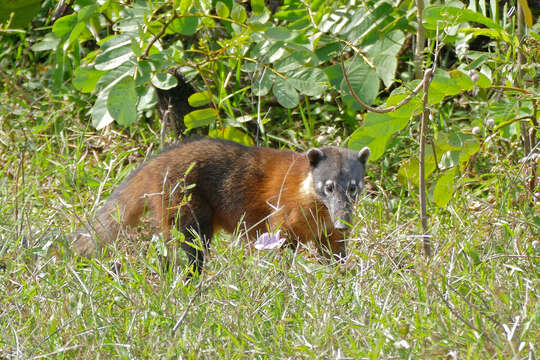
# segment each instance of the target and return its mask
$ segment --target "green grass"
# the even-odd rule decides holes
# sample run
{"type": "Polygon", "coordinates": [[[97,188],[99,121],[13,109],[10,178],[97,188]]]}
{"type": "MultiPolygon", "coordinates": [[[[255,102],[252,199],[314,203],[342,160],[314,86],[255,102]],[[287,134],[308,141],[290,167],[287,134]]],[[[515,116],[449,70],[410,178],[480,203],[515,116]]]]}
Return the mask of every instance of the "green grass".
{"type": "Polygon", "coordinates": [[[204,274],[192,284],[184,284],[182,270],[164,271],[160,265],[160,241],[150,241],[150,231],[128,235],[97,259],[81,259],[70,254],[64,234],[78,227],[121,180],[150,153],[155,153],[160,138],[147,126],[140,126],[131,134],[110,129],[100,133],[88,128],[84,100],[59,99],[44,91],[31,99],[18,98],[16,88],[13,96],[4,96],[0,108],[0,269],[0,358],[182,358],[205,359],[264,358],[332,359],[361,358],[533,359],[540,356],[540,251],[538,227],[533,221],[537,207],[528,205],[519,166],[501,163],[502,169],[490,175],[484,186],[462,187],[445,210],[429,206],[435,256],[429,261],[422,257],[418,229],[419,220],[415,194],[407,194],[395,180],[378,178],[378,164],[371,164],[370,181],[376,189],[363,200],[349,243],[351,257],[345,267],[320,265],[309,250],[295,255],[291,251],[255,252],[241,238],[220,234],[214,242],[204,274]]]}

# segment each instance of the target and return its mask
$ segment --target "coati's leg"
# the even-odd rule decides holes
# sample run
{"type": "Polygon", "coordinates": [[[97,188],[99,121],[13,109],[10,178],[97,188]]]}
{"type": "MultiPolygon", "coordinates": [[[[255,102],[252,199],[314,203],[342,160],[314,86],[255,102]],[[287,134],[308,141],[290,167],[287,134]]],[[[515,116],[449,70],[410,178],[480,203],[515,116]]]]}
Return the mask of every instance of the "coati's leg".
{"type": "MultiPolygon", "coordinates": [[[[162,233],[166,240],[170,240],[170,228],[175,225],[184,235],[184,240],[181,244],[181,248],[185,251],[189,262],[189,267],[193,269],[193,273],[200,273],[204,264],[204,253],[208,251],[210,242],[213,234],[213,228],[212,223],[213,213],[211,208],[202,197],[195,192],[188,194],[171,194],[171,198],[161,197],[157,197],[149,200],[149,206],[154,218],[155,223],[162,229],[162,233]],[[189,197],[189,203],[179,206],[182,201],[180,197],[185,195],[189,197]]],[[[174,259],[167,259],[169,263],[174,259]]]]}
{"type": "Polygon", "coordinates": [[[190,203],[182,209],[178,225],[185,237],[185,241],[181,243],[181,247],[186,253],[189,262],[188,267],[192,269],[193,274],[200,274],[204,264],[204,255],[208,252],[213,233],[213,228],[212,223],[213,213],[211,208],[205,201],[196,201],[192,198],[190,203]]]}

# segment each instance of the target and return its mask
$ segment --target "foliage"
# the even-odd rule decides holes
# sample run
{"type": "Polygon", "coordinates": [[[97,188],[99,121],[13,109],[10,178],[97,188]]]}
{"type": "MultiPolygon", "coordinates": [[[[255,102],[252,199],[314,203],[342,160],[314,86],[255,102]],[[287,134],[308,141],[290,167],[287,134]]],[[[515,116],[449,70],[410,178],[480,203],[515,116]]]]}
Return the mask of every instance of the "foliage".
{"type": "Polygon", "coordinates": [[[536,242],[540,234],[531,230],[523,210],[520,166],[500,160],[489,183],[465,187],[447,203],[448,211],[434,209],[431,219],[437,250],[431,262],[416,254],[415,203],[394,176],[370,175],[369,180],[375,190],[365,194],[348,246],[352,257],[343,268],[318,264],[311,250],[294,253],[289,250],[256,252],[240,237],[219,235],[214,242],[204,275],[192,285],[183,284],[182,266],[187,260],[179,253],[179,269],[163,271],[160,256],[164,243],[152,236],[149,226],[134,234],[126,234],[99,258],[89,260],[73,257],[61,232],[78,226],[101,200],[147,156],[145,151],[160,140],[153,128],[130,128],[134,133],[120,132],[111,127],[98,132],[88,126],[83,109],[88,104],[59,99],[44,87],[24,92],[33,99],[23,107],[13,92],[0,110],[0,249],[0,356],[7,358],[207,358],[446,358],[490,359],[534,357],[538,353],[537,340],[540,336],[539,301],[540,248],[536,242]]]}
{"type": "MultiPolygon", "coordinates": [[[[538,290],[540,217],[530,184],[532,164],[538,163],[538,147],[525,150],[521,128],[526,125],[537,131],[539,33],[533,19],[527,20],[526,37],[519,39],[512,2],[458,1],[426,7],[423,18],[429,41],[426,66],[438,66],[429,93],[431,140],[426,150],[434,256],[428,263],[418,255],[416,195],[418,176],[416,115],[422,110],[422,92],[396,111],[383,114],[363,111],[351,95],[341,64],[342,58],[354,92],[368,104],[381,108],[397,105],[419,84],[412,77],[412,52],[407,42],[416,30],[414,1],[286,1],[276,8],[265,7],[262,1],[103,1],[75,0],[72,8],[52,24],[53,1],[46,1],[28,30],[14,29],[16,19],[24,29],[29,13],[16,11],[0,30],[0,276],[0,357],[152,357],[219,357],[438,358],[534,358],[540,333],[538,290]],[[352,256],[344,269],[319,265],[308,252],[253,253],[239,238],[219,236],[200,284],[183,285],[181,271],[163,271],[158,258],[164,244],[152,238],[145,226],[137,236],[127,235],[98,260],[77,259],[69,253],[64,237],[51,230],[67,231],[80,225],[79,214],[91,214],[104,196],[157,147],[159,128],[154,120],[155,88],[174,88],[177,80],[166,71],[178,66],[199,91],[188,99],[195,110],[184,119],[187,133],[198,131],[244,143],[302,148],[346,142],[354,150],[369,144],[374,165],[368,169],[368,191],[349,241],[352,256]],[[520,51],[526,57],[523,67],[516,62],[520,51]]],[[[539,132],[530,132],[537,145],[539,132]]]]}

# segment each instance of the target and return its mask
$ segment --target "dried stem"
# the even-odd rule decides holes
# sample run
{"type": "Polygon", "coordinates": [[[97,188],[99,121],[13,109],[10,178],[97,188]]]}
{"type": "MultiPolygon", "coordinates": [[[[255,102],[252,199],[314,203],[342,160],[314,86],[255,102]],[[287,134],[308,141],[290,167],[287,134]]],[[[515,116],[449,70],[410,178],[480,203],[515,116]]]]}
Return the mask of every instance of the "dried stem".
{"type": "Polygon", "coordinates": [[[432,253],[430,236],[428,232],[426,204],[425,175],[425,138],[427,123],[427,119],[429,115],[428,104],[428,97],[429,85],[433,75],[433,70],[430,68],[425,71],[423,81],[424,86],[423,103],[423,108],[421,116],[420,139],[419,170],[419,197],[421,214],[422,234],[423,238],[424,252],[427,257],[431,257],[432,253]]]}
{"type": "Polygon", "coordinates": [[[347,71],[344,64],[343,56],[340,56],[341,64],[342,69],[345,81],[349,90],[355,101],[367,110],[372,112],[379,113],[386,113],[394,111],[400,108],[408,103],[414,96],[418,94],[423,87],[423,81],[404,99],[396,105],[386,108],[375,108],[363,102],[357,95],[353,89],[349,79],[347,71]]]}

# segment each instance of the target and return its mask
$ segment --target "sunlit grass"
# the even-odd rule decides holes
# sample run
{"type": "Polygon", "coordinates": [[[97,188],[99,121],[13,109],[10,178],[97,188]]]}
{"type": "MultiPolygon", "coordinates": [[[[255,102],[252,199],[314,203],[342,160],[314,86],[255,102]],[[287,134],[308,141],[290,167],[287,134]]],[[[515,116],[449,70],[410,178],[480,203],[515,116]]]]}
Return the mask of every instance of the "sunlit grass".
{"type": "MultiPolygon", "coordinates": [[[[160,262],[161,243],[151,240],[150,229],[124,237],[96,259],[77,259],[67,248],[64,234],[80,226],[110,192],[139,163],[156,150],[159,138],[143,126],[138,134],[110,130],[98,133],[87,127],[67,101],[48,105],[38,102],[24,110],[13,101],[1,109],[0,196],[0,357],[7,358],[230,358],[444,358],[475,359],[538,358],[540,327],[538,225],[534,225],[534,212],[520,188],[520,168],[508,166],[504,175],[492,177],[488,187],[461,187],[446,209],[429,208],[435,256],[428,261],[421,255],[416,198],[393,183],[371,178],[375,190],[364,197],[349,243],[350,258],[344,267],[327,266],[314,261],[313,253],[289,251],[256,252],[240,238],[221,234],[213,241],[210,256],[202,277],[186,285],[181,267],[164,269],[160,262]]],[[[180,265],[185,262],[184,254],[179,254],[180,265]]]]}

